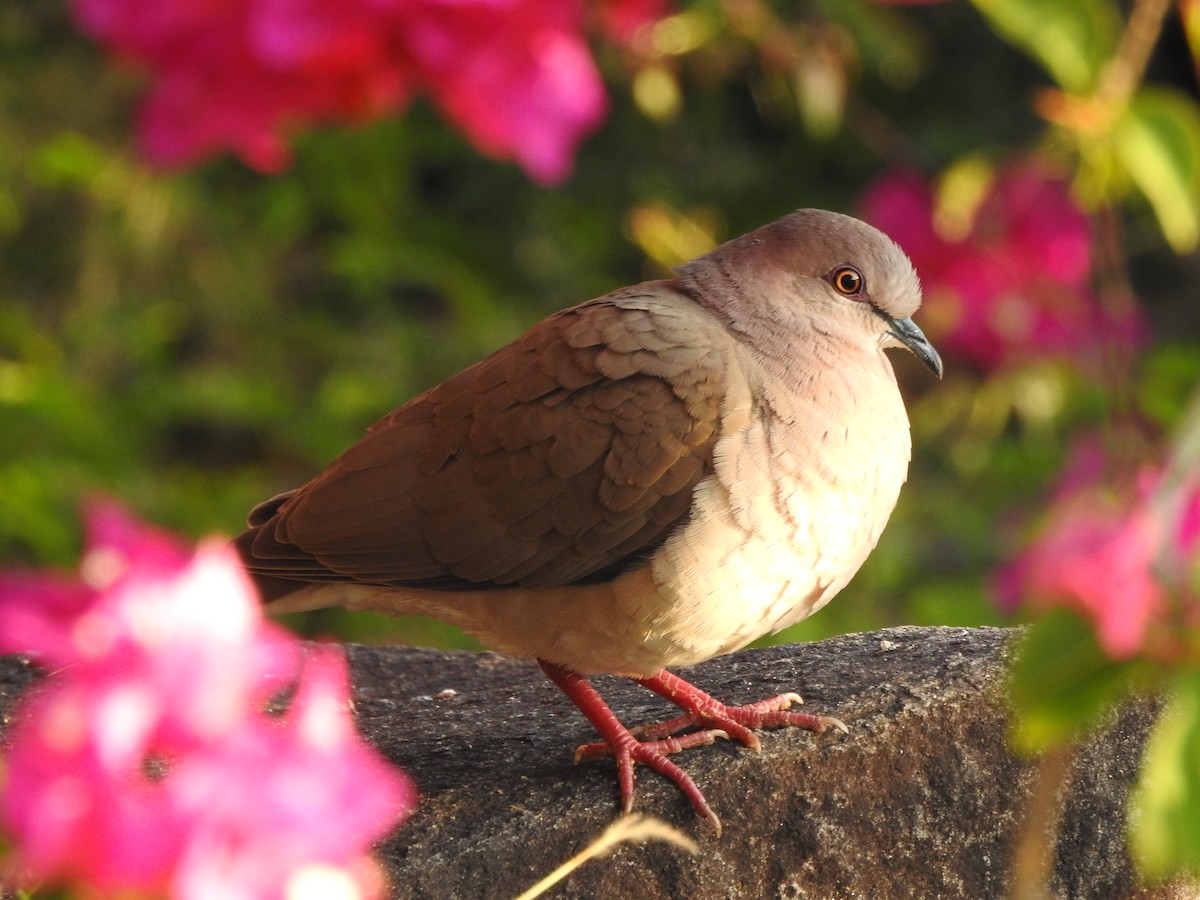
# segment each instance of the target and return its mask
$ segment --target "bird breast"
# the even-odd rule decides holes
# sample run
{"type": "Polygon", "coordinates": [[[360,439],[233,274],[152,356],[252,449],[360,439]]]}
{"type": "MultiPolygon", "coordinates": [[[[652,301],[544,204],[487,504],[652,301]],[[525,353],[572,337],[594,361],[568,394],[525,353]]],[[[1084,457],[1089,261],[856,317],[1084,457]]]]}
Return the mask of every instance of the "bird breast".
{"type": "Polygon", "coordinates": [[[773,406],[754,405],[739,427],[725,428],[715,451],[715,473],[698,486],[692,519],[670,539],[651,564],[658,592],[664,599],[660,638],[671,647],[674,665],[685,665],[735,650],[753,640],[800,621],[823,606],[850,580],[874,547],[894,507],[907,472],[910,449],[908,422],[889,362],[880,353],[859,371],[827,370],[809,374],[807,383],[772,391],[773,406]]]}

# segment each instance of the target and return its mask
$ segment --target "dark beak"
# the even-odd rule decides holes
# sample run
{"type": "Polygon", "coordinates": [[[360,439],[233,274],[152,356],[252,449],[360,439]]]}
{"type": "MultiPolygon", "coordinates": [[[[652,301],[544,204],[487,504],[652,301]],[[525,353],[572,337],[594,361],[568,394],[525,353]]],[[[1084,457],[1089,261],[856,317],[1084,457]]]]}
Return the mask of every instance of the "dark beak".
{"type": "Polygon", "coordinates": [[[884,315],[885,320],[889,322],[889,330],[892,335],[903,344],[935,374],[940,380],[943,376],[943,364],[939,354],[920,329],[911,318],[903,318],[895,319],[884,315]]]}

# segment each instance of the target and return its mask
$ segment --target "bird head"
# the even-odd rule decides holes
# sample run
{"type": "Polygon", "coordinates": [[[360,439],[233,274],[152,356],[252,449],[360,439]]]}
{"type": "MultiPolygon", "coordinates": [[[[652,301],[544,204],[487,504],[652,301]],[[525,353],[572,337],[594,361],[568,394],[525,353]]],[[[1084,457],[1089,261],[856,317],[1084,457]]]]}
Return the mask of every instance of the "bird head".
{"type": "Polygon", "coordinates": [[[743,334],[752,345],[780,356],[819,335],[841,344],[873,349],[905,347],[940,378],[944,369],[940,356],[912,318],[921,303],[921,284],[909,259],[895,242],[874,227],[848,216],[823,210],[804,209],[717,247],[713,251],[676,269],[678,286],[725,319],[734,332],[743,334]]]}

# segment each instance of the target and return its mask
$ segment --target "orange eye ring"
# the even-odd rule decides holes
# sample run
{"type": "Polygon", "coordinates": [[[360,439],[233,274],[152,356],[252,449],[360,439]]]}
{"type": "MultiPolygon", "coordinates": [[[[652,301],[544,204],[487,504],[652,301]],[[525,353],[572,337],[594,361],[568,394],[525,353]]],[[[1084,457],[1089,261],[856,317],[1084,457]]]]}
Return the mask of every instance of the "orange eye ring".
{"type": "Polygon", "coordinates": [[[834,270],[829,277],[829,281],[836,290],[843,295],[852,297],[863,293],[865,289],[865,278],[857,268],[849,265],[844,265],[834,270]]]}

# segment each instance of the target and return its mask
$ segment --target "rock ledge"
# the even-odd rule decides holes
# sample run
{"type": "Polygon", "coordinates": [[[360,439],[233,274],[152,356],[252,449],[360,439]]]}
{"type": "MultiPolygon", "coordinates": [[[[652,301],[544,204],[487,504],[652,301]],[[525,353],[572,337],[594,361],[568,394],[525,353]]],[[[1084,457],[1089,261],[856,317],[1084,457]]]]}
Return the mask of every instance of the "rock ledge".
{"type": "MultiPolygon", "coordinates": [[[[761,754],[726,741],[676,756],[704,792],[725,826],[720,838],[698,819],[674,784],[640,768],[636,808],[681,828],[701,844],[696,857],[662,843],[626,845],[576,871],[549,896],[588,898],[997,898],[1009,893],[1014,850],[1034,788],[1037,761],[1017,759],[1007,749],[1008,715],[1003,694],[1006,665],[1018,633],[1000,629],[903,627],[800,645],[743,651],[693,668],[685,676],[726,703],[743,703],[794,689],[805,697],[807,710],[843,718],[851,733],[763,732],[761,754]]],[[[357,712],[363,733],[416,779],[423,797],[418,811],[380,849],[398,898],[513,898],[599,835],[618,812],[615,768],[609,760],[573,766],[573,748],[595,738],[585,720],[532,663],[491,655],[349,645],[357,712]]],[[[1125,803],[1156,708],[1151,701],[1125,705],[1074,757],[1070,774],[1056,790],[1061,815],[1053,853],[1052,891],[1062,898],[1178,897],[1186,893],[1169,887],[1140,892],[1125,847],[1125,803]]],[[[673,716],[666,702],[622,678],[597,678],[596,685],[626,725],[673,716]]],[[[0,657],[0,713],[11,714],[13,700],[35,677],[26,663],[0,657]]]]}

